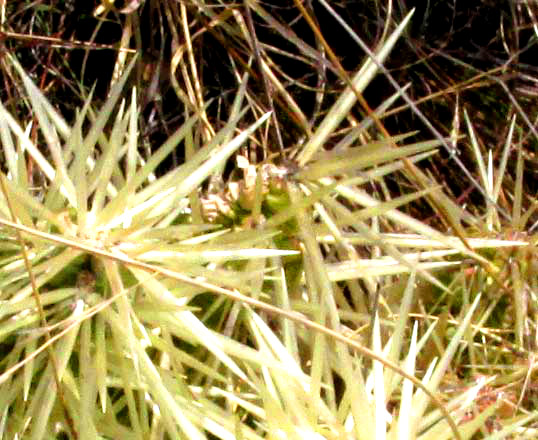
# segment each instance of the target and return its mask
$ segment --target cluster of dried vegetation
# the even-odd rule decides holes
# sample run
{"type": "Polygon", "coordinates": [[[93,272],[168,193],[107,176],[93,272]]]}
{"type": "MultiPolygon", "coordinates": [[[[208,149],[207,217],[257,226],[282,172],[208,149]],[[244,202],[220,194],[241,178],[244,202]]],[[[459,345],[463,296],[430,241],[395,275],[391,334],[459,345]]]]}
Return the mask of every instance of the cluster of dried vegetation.
{"type": "Polygon", "coordinates": [[[24,0],[0,3],[0,155],[0,438],[5,439],[451,439],[538,438],[535,354],[538,347],[538,287],[536,149],[538,8],[532,1],[418,1],[390,0],[294,0],[277,2],[201,0],[24,0]]]}

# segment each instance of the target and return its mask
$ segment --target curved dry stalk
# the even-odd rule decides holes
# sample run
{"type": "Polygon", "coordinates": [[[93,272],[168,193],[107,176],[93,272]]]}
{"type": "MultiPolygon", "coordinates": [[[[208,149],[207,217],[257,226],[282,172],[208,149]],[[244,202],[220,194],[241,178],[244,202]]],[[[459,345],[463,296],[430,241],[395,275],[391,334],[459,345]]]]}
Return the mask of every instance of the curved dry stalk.
{"type": "MultiPolygon", "coordinates": [[[[75,427],[73,419],[70,414],[64,394],[64,387],[60,378],[58,361],[52,346],[52,339],[37,285],[35,277],[25,244],[20,230],[16,229],[15,231],[20,247],[26,269],[28,273],[30,282],[32,287],[32,291],[43,329],[44,327],[45,344],[43,344],[47,349],[51,364],[58,397],[68,427],[73,438],[78,440],[78,434],[75,427]]],[[[0,174],[0,186],[13,220],[16,223],[16,218],[10,196],[9,198],[4,174],[0,174]]]]}
{"type": "MultiPolygon", "coordinates": [[[[225,296],[235,301],[239,301],[277,316],[283,317],[301,324],[308,328],[326,335],[353,348],[359,353],[380,363],[407,379],[429,396],[432,401],[440,410],[449,424],[457,439],[462,440],[456,425],[440,398],[419,380],[394,363],[387,360],[372,350],[341,334],[306,318],[302,314],[285,310],[244,295],[239,292],[227,289],[181,274],[177,272],[133,259],[122,254],[100,249],[90,245],[33,229],[4,219],[0,219],[0,224],[15,230],[59,244],[65,245],[85,252],[121,263],[127,266],[138,268],[156,275],[160,274],[181,282],[205,289],[214,293],[225,296]]],[[[8,373],[11,374],[23,365],[24,360],[15,367],[0,376],[0,383],[7,379],[8,373]]],[[[52,339],[45,344],[50,345],[56,339],[52,339]]]]}

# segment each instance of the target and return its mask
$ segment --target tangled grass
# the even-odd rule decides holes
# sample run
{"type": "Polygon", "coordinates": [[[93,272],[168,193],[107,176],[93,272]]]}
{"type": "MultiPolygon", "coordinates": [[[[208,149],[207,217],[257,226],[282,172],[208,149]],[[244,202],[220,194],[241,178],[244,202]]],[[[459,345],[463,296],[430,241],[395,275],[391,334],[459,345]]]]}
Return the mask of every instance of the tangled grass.
{"type": "MultiPolygon", "coordinates": [[[[436,29],[433,10],[409,11],[404,2],[376,2],[363,13],[367,26],[357,33],[352,5],[297,1],[283,8],[250,1],[243,4],[148,2],[101,2],[88,14],[71,2],[4,4],[0,138],[4,160],[0,180],[0,350],[0,433],[2,438],[175,439],[324,439],[535,438],[537,434],[534,378],[537,319],[536,203],[532,180],[534,117],[529,85],[512,90],[509,81],[533,81],[516,58],[532,47],[514,47],[525,23],[536,24],[531,5],[499,9],[505,40],[510,62],[487,70],[468,64],[464,55],[426,45],[415,33],[436,29]],[[112,53],[110,79],[88,89],[98,51],[112,53]],[[66,17],[78,13],[97,22],[90,37],[79,36],[66,17]],[[326,29],[338,24],[342,40],[354,45],[352,61],[326,29]],[[492,115],[480,114],[467,91],[496,106],[492,115]],[[421,56],[402,71],[409,47],[421,56]],[[423,81],[404,84],[404,71],[422,75],[423,81]],[[448,65],[442,77],[434,52],[448,65]],[[114,25],[122,32],[101,32],[101,27],[114,25]],[[62,65],[61,49],[73,67],[62,65]]],[[[449,36],[456,38],[462,14],[454,6],[449,36]]],[[[499,59],[494,39],[485,55],[499,59]]]]}

